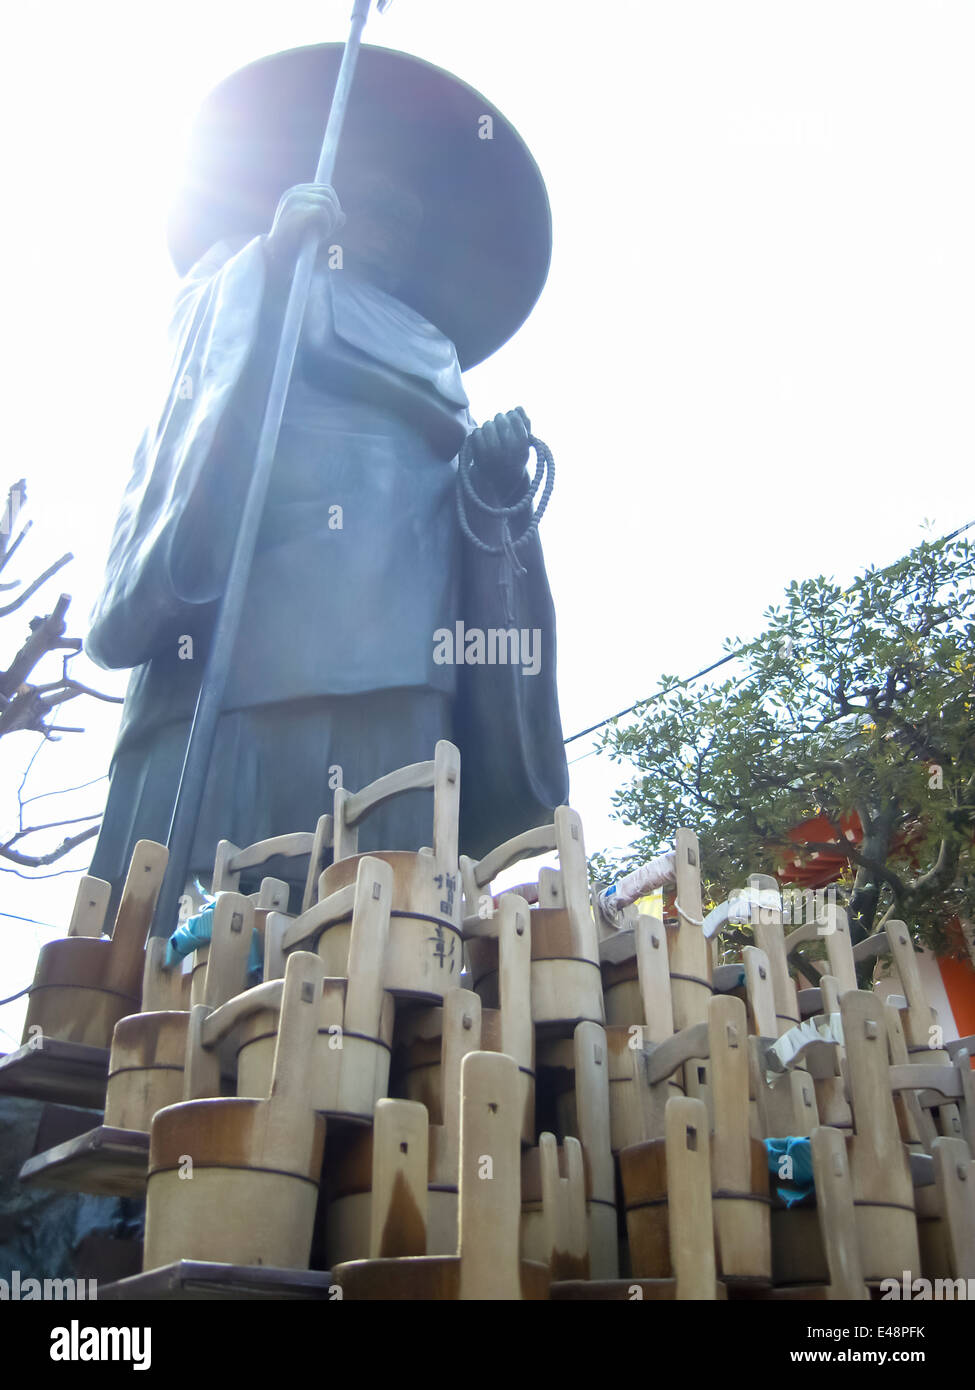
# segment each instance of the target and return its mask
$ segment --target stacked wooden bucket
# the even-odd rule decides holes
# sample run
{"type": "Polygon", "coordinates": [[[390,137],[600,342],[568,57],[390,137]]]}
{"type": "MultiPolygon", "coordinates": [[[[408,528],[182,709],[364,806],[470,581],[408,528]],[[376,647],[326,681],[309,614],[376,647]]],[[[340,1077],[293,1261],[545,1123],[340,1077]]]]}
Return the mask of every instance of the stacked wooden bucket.
{"type": "Polygon", "coordinates": [[[476,862],[458,854],[459,755],[443,741],[431,762],[405,768],[356,793],[342,788],[315,831],[241,849],[221,845],[212,938],[185,970],[165,970],[160,945],[141,946],[166,854],[159,846],[138,846],[112,940],[97,937],[99,886],[87,879],[73,933],[42,953],[27,1020],[50,1036],[112,1046],[105,1124],[150,1132],[144,1270],[193,1259],[242,1268],[325,1269],[344,1299],[572,1299],[866,1298],[888,1277],[975,1278],[975,1092],[966,1048],[928,1048],[931,1021],[906,928],[894,922],[885,931],[905,995],[893,1004],[859,989],[844,914],[786,936],[779,912],[753,908],[754,944],[730,961],[703,935],[698,840],[688,829],[677,835],[675,918],[667,922],[630,910],[615,930],[592,911],[581,822],[570,808],[476,862]],[[358,855],[357,826],[390,798],[420,788],[434,793],[430,848],[358,855]],[[302,912],[288,917],[281,884],[269,878],[251,898],[240,893],[240,875],[283,853],[310,857],[302,912]],[[825,940],[829,967],[801,1004],[789,956],[813,931],[825,940]],[[808,1139],[814,1182],[793,1202],[789,1162],[769,1161],[767,1140],[808,1139]],[[519,861],[552,852],[559,860],[532,884],[497,894],[493,880],[519,861]],[[245,989],[247,960],[256,933],[264,954],[264,981],[245,989]]]}

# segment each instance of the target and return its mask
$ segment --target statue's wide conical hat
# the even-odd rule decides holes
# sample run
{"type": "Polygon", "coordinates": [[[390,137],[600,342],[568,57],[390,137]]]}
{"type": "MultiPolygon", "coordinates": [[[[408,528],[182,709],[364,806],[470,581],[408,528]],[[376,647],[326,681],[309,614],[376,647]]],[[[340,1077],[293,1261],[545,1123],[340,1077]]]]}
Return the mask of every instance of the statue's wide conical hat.
{"type": "MultiPolygon", "coordinates": [[[[380,47],[361,47],[333,181],[341,201],[344,171],[366,167],[394,175],[422,199],[425,217],[411,273],[396,293],[454,341],[462,366],[470,367],[495,351],[525,321],[545,282],[551,252],[551,221],[545,186],[529,151],[510,123],[481,95],[449,73],[414,57],[380,47]]],[[[277,53],[238,70],[214,89],[200,110],[192,135],[184,183],[171,216],[169,243],[176,267],[182,274],[220,238],[268,231],[280,195],[288,186],[312,182],[343,49],[341,44],[325,44],[277,53]]]]}

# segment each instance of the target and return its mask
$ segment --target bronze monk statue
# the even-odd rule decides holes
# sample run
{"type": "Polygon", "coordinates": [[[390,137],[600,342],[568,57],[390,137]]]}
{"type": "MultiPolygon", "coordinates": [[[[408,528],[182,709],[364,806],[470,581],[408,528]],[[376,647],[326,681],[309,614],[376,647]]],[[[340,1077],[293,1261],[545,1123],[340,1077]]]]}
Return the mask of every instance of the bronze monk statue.
{"type": "MultiPolygon", "coordinates": [[[[208,878],[218,838],[241,844],[314,825],[339,782],[355,789],[401,765],[430,758],[439,737],[458,743],[462,761],[461,846],[473,855],[550,817],[569,789],[556,690],[554,613],[537,533],[530,530],[529,436],[524,413],[512,410],[475,429],[460,372],[496,349],[522,323],[544,283],[550,251],[549,207],[540,175],[515,130],[485,99],[448,73],[400,53],[363,47],[333,187],[306,183],[338,67],[339,46],[322,45],[275,55],[236,72],[212,93],[198,118],[185,185],[170,228],[170,246],[183,278],[171,327],[175,358],[159,416],[140,444],[111,545],[104,589],[94,611],[86,650],[103,667],[134,667],[113,762],[110,794],[90,872],[118,884],[137,838],[166,839],[191,717],[248,478],[291,270],[304,228],[316,225],[321,243],[191,859],[191,870],[208,878]],[[468,503],[466,527],[458,515],[458,455],[468,438],[473,489],[490,510],[468,503]],[[443,634],[500,633],[489,657],[458,643],[445,661],[443,634]],[[502,509],[528,502],[507,515],[512,544],[502,546],[502,509]]],[[[429,792],[399,799],[367,821],[359,848],[416,849],[430,838],[429,792]]]]}

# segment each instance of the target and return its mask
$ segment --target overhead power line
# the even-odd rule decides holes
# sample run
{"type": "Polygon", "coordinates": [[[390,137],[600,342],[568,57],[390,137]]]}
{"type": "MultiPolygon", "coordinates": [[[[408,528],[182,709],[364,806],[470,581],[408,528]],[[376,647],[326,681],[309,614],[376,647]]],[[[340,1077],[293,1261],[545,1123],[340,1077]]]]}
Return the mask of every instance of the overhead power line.
{"type": "MultiPolygon", "coordinates": [[[[683,688],[731,661],[743,656],[761,644],[761,638],[753,642],[742,646],[691,676],[679,681],[636,702],[627,708],[605,718],[565,739],[564,746],[569,744],[640,708],[656,701],[677,689],[683,688]]],[[[975,525],[975,518],[933,544],[942,545],[946,544],[975,525]]],[[[900,563],[901,558],[875,573],[884,574],[900,563]]],[[[843,593],[849,593],[854,586],[852,585],[843,593]]]]}
{"type": "Polygon", "coordinates": [[[0,917],[12,919],[47,928],[54,930],[62,930],[54,924],[39,921],[36,919],[30,918],[7,912],[0,911],[0,917]]]}

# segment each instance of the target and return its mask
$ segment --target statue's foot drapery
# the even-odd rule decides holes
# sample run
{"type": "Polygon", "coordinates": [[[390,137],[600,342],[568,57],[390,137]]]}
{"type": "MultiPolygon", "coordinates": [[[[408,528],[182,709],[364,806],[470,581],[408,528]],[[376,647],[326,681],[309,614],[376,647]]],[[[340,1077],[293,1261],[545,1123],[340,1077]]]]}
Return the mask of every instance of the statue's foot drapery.
{"type": "MultiPolygon", "coordinates": [[[[276,835],[314,829],[319,816],[331,810],[334,787],[340,783],[354,790],[403,765],[432,758],[438,739],[452,737],[450,698],[430,690],[402,689],[347,696],[333,696],[230,712],[221,717],[190,864],[192,873],[209,885],[216,845],[223,838],[242,846],[276,835]]],[[[113,762],[109,797],[90,872],[120,889],[135,842],[144,838],[165,842],[188,734],[187,722],[177,721],[121,748],[113,762]]],[[[360,850],[386,849],[415,850],[430,842],[432,830],[432,791],[407,792],[369,817],[360,833],[360,850]]],[[[280,860],[261,871],[302,886],[306,867],[302,861],[280,860]]]]}

